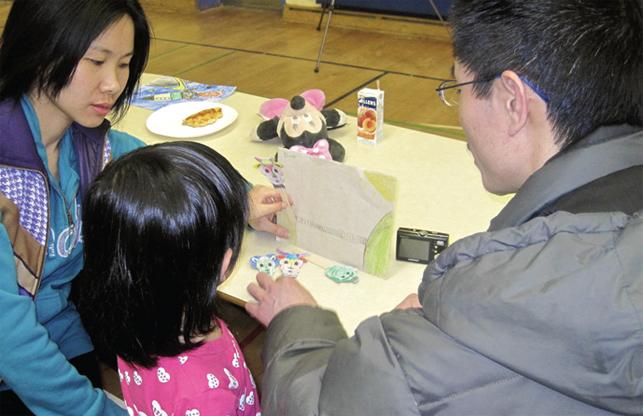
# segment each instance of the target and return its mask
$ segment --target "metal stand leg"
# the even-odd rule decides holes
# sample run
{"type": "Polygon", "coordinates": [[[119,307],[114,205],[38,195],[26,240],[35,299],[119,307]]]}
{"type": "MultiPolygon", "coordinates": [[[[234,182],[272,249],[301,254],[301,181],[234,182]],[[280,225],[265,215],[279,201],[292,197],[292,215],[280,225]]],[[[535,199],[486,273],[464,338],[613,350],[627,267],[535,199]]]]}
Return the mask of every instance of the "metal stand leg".
{"type": "MultiPolygon", "coordinates": [[[[322,12],[318,24],[317,29],[319,32],[324,15],[328,11],[328,18],[326,22],[325,28],[319,50],[315,68],[314,67],[314,72],[318,73],[320,68],[320,63],[327,37],[327,36],[333,13],[335,4],[335,0],[330,0],[327,6],[323,6],[322,12]]],[[[437,16],[443,25],[446,26],[446,23],[433,0],[428,0],[437,16]]]]}
{"type": "MultiPolygon", "coordinates": [[[[319,50],[315,68],[314,67],[314,72],[319,72],[321,58],[324,48],[326,40],[329,27],[331,22],[332,16],[334,10],[335,0],[331,0],[327,8],[328,12],[328,17],[326,23],[325,28],[319,50]]],[[[321,25],[321,19],[320,22],[321,25]]],[[[323,14],[322,17],[323,19],[323,14]]]]}
{"type": "Polygon", "coordinates": [[[435,2],[433,0],[429,0],[430,3],[435,13],[439,19],[442,24],[442,25],[446,27],[446,23],[443,18],[440,12],[436,6],[435,2]]]}
{"type": "Polygon", "coordinates": [[[323,5],[322,7],[322,11],[320,15],[320,17],[317,28],[315,29],[318,31],[320,31],[321,25],[323,21],[324,16],[327,11],[328,7],[327,5],[323,5]]]}

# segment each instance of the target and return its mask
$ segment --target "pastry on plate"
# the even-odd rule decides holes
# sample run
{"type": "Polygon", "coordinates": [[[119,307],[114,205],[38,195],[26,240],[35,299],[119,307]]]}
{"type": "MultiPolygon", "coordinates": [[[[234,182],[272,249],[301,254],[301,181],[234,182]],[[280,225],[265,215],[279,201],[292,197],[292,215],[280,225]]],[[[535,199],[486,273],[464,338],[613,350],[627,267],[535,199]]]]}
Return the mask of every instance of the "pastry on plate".
{"type": "Polygon", "coordinates": [[[223,116],[221,107],[214,107],[202,110],[196,113],[190,115],[183,120],[183,124],[192,127],[203,127],[211,124],[215,122],[223,116]]]}

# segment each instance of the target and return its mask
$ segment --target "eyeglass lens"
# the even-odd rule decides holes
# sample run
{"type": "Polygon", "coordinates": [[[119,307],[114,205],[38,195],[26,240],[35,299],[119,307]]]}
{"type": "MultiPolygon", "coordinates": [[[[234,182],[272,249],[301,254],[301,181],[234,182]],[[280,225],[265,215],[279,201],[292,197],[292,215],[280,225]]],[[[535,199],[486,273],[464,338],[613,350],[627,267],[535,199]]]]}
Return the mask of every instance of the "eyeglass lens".
{"type": "MultiPolygon", "coordinates": [[[[460,90],[459,86],[454,88],[450,88],[442,89],[438,90],[439,96],[443,103],[450,107],[457,106],[459,101],[460,90]]],[[[439,86],[442,87],[449,87],[455,83],[448,83],[446,82],[439,86]]]]}

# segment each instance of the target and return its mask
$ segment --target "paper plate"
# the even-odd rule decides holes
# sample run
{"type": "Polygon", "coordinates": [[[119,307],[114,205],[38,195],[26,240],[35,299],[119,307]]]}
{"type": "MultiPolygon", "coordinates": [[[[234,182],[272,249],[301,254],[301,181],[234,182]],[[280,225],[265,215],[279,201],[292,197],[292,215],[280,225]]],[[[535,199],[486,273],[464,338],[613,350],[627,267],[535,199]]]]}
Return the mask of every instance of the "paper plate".
{"type": "Polygon", "coordinates": [[[146,127],[153,133],[174,138],[194,138],[209,135],[224,129],[235,121],[238,115],[237,111],[233,108],[223,104],[206,101],[201,101],[197,102],[186,102],[169,105],[158,110],[153,113],[147,118],[146,127]],[[212,124],[202,127],[190,127],[183,124],[183,120],[190,115],[205,109],[220,107],[222,111],[222,117],[212,124]]]}

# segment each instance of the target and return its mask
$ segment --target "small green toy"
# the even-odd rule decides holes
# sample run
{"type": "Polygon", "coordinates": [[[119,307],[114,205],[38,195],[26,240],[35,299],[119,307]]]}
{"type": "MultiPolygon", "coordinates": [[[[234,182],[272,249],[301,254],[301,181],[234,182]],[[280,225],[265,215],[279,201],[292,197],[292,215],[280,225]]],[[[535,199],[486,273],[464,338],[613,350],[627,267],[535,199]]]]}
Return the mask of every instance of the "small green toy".
{"type": "Polygon", "coordinates": [[[337,283],[357,283],[359,279],[358,278],[358,270],[352,267],[343,265],[335,265],[330,267],[325,270],[325,275],[330,279],[337,283]]]}

